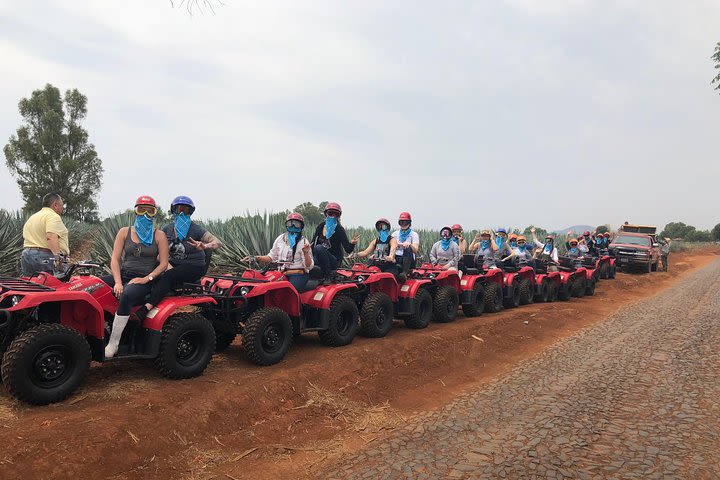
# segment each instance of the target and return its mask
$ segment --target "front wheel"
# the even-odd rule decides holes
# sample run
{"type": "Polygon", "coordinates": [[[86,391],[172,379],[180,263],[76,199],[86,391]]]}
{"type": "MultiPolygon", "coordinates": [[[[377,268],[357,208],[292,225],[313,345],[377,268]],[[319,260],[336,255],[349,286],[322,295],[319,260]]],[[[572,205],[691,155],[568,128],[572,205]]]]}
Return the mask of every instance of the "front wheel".
{"type": "Polygon", "coordinates": [[[533,303],[534,298],[533,291],[533,283],[530,279],[526,278],[521,280],[519,285],[520,295],[520,304],[525,305],[533,303]]]}
{"type": "Polygon", "coordinates": [[[60,401],[71,395],[84,379],[90,367],[91,355],[90,348],[83,336],[74,329],[58,324],[42,324],[25,331],[12,342],[4,355],[1,368],[3,381],[10,393],[18,399],[31,404],[43,405],[60,401]]]}
{"type": "Polygon", "coordinates": [[[364,336],[371,338],[380,338],[386,336],[392,328],[394,309],[392,300],[387,294],[380,292],[376,292],[369,295],[362,304],[362,308],[360,313],[361,331],[364,336]]]}
{"type": "Polygon", "coordinates": [[[585,294],[589,296],[593,296],[595,294],[596,284],[596,280],[594,279],[590,279],[587,283],[585,291],[585,294]]]}
{"type": "Polygon", "coordinates": [[[161,335],[159,354],[156,360],[156,365],[161,374],[172,379],[182,379],[195,377],[201,375],[207,367],[216,348],[216,338],[214,329],[209,321],[202,315],[195,313],[176,313],[168,318],[163,326],[161,335]]]}
{"type": "Polygon", "coordinates": [[[551,289],[549,282],[545,279],[543,279],[539,287],[539,292],[535,296],[534,301],[540,303],[545,303],[550,301],[551,289]]]}
{"type": "Polygon", "coordinates": [[[505,297],[504,302],[504,306],[507,308],[517,308],[520,304],[520,290],[518,281],[513,281],[510,287],[511,291],[510,292],[510,296],[505,297]]]}
{"type": "Polygon", "coordinates": [[[242,346],[248,358],[257,365],[266,366],[280,362],[284,357],[289,349],[292,342],[292,323],[287,313],[277,307],[266,307],[258,310],[251,315],[246,322],[243,332],[242,346]]]}
{"type": "Polygon", "coordinates": [[[486,285],[484,295],[485,311],[489,313],[497,313],[501,311],[503,307],[503,298],[502,289],[499,284],[494,282],[491,282],[486,285]]]}
{"type": "Polygon", "coordinates": [[[345,295],[338,295],[332,300],[329,311],[329,319],[328,328],[317,332],[322,343],[328,346],[334,347],[343,346],[351,343],[357,332],[359,314],[356,303],[352,299],[345,295]]]}
{"type": "Polygon", "coordinates": [[[430,292],[424,288],[418,288],[414,301],[414,313],[404,320],[406,327],[410,329],[422,329],[427,327],[431,321],[433,302],[430,292]]]}
{"type": "Polygon", "coordinates": [[[435,321],[441,323],[448,323],[453,321],[456,319],[458,308],[458,296],[454,287],[447,285],[439,287],[435,293],[433,301],[433,312],[435,321]]]}

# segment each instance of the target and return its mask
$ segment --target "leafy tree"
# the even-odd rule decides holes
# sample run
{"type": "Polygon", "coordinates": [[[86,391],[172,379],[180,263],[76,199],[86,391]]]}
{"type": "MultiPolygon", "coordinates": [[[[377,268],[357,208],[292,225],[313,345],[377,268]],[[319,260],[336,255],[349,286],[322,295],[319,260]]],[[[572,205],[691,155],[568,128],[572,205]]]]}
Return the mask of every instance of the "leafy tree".
{"type": "Polygon", "coordinates": [[[712,239],[716,241],[720,241],[720,224],[717,224],[711,231],[711,235],[712,239]]]}
{"type": "Polygon", "coordinates": [[[691,232],[697,229],[693,226],[684,224],[683,222],[672,222],[667,224],[663,230],[660,235],[663,237],[668,237],[673,239],[680,238],[685,239],[691,232]]]}
{"type": "MultiPolygon", "coordinates": [[[[544,239],[548,232],[547,230],[540,227],[535,227],[536,229],[536,234],[538,238],[540,241],[544,241],[544,239]]],[[[529,225],[531,226],[526,227],[522,233],[522,235],[526,237],[527,240],[531,241],[532,237],[531,228],[533,228],[533,225],[529,225]]]]}
{"type": "Polygon", "coordinates": [[[23,98],[18,105],[24,123],[10,139],[4,150],[7,167],[16,179],[25,203],[24,212],[30,213],[40,209],[43,195],[53,192],[59,193],[67,203],[67,213],[70,217],[83,221],[98,221],[96,196],[101,188],[103,171],[102,162],[96,153],[94,145],[88,143],[88,134],[81,124],[87,114],[87,98],[76,89],[66,91],[61,99],[60,90],[48,83],[43,90],[34,90],[30,98],[23,98]]]}
{"type": "Polygon", "coordinates": [[[610,229],[608,225],[599,225],[601,226],[597,226],[596,230],[595,230],[597,234],[605,233],[610,231],[610,229]]]}
{"type": "Polygon", "coordinates": [[[712,241],[712,237],[710,232],[706,230],[692,230],[684,239],[690,242],[707,242],[712,241]]]}
{"type": "Polygon", "coordinates": [[[324,221],[324,209],[328,202],[324,201],[317,206],[310,202],[306,202],[295,207],[294,211],[303,215],[305,222],[306,228],[311,227],[313,228],[324,221]]]}
{"type": "MultiPolygon", "coordinates": [[[[720,42],[718,42],[715,47],[714,53],[711,59],[715,62],[714,69],[720,69],[720,42]]],[[[716,83],[715,90],[720,90],[720,71],[711,82],[711,85],[716,83]]]]}

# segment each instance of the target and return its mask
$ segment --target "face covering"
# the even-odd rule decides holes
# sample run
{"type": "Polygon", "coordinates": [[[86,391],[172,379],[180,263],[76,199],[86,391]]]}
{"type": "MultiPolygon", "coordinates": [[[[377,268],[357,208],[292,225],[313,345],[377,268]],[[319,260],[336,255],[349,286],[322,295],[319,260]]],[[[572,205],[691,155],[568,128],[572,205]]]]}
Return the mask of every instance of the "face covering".
{"type": "Polygon", "coordinates": [[[499,249],[500,248],[504,245],[505,240],[504,238],[500,236],[496,236],[495,242],[499,249]]]}
{"type": "Polygon", "coordinates": [[[519,250],[522,252],[524,252],[526,248],[527,245],[525,244],[521,245],[518,245],[519,250]]]}
{"type": "Polygon", "coordinates": [[[510,241],[509,244],[509,246],[513,248],[517,247],[517,242],[513,241],[510,241]]]}
{"type": "Polygon", "coordinates": [[[291,227],[286,227],[288,232],[288,241],[291,247],[294,248],[297,242],[300,237],[300,233],[302,229],[298,227],[290,226],[291,227]]]}
{"type": "Polygon", "coordinates": [[[409,227],[405,230],[400,229],[399,236],[399,243],[401,243],[405,242],[410,235],[410,234],[412,230],[409,227]]]}
{"type": "Polygon", "coordinates": [[[442,238],[440,242],[441,242],[441,247],[443,251],[447,251],[449,248],[452,240],[450,239],[452,238],[442,238]]]}
{"type": "Polygon", "coordinates": [[[388,230],[380,230],[379,233],[379,237],[381,242],[383,243],[387,242],[387,241],[390,236],[390,231],[388,230]]]}
{"type": "Polygon", "coordinates": [[[326,234],[326,238],[331,238],[335,232],[338,223],[338,219],[335,217],[326,217],[325,222],[326,234]]]}
{"type": "Polygon", "coordinates": [[[183,212],[176,215],[174,221],[176,237],[182,242],[186,237],[188,233],[191,223],[191,218],[183,212]]]}
{"type": "Polygon", "coordinates": [[[575,246],[570,248],[569,251],[570,254],[577,254],[579,252],[578,247],[575,246]]]}
{"type": "Polygon", "coordinates": [[[457,236],[453,236],[452,239],[455,243],[459,245],[459,237],[457,236]]]}
{"type": "Polygon", "coordinates": [[[552,250],[552,244],[550,243],[546,243],[543,250],[543,253],[548,254],[550,254],[552,250]]]}
{"type": "Polygon", "coordinates": [[[482,240],[481,245],[481,247],[483,250],[487,250],[490,246],[490,240],[482,240]]]}
{"type": "Polygon", "coordinates": [[[154,226],[152,218],[146,214],[137,216],[136,217],[134,224],[135,229],[139,239],[142,244],[146,246],[150,246],[153,242],[154,236],[154,226]]]}

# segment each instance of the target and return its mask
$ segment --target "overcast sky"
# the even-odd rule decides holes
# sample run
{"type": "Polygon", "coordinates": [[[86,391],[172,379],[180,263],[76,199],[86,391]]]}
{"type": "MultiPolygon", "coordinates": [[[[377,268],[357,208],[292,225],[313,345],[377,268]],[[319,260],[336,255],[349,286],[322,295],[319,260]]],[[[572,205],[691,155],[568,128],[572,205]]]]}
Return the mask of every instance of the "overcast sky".
{"type": "MultiPolygon", "coordinates": [[[[164,205],[179,193],[194,197],[199,218],[225,217],[251,210],[284,210],[304,201],[339,201],[345,224],[371,226],[379,215],[395,219],[400,211],[411,210],[416,226],[435,227],[458,222],[470,227],[533,224],[554,228],[575,224],[684,221],[705,229],[720,221],[717,196],[720,167],[720,96],[711,89],[713,48],[720,39],[720,1],[664,0],[351,1],[227,1],[214,13],[189,15],[166,0],[88,1],[0,1],[0,58],[3,64],[0,97],[0,139],[3,145],[20,124],[17,101],[49,82],[61,89],[77,88],[90,99],[86,126],[106,169],[99,201],[102,215],[131,207],[139,194],[151,194],[164,205]]],[[[3,160],[0,170],[0,207],[13,210],[21,205],[20,196],[3,160]]]]}

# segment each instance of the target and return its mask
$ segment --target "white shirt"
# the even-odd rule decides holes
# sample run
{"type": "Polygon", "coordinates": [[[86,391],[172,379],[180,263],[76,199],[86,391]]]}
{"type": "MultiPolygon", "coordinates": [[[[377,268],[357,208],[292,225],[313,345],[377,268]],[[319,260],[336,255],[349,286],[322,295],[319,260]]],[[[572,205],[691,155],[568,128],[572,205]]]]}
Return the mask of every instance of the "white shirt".
{"type": "Polygon", "coordinates": [[[283,234],[277,237],[268,255],[271,258],[273,262],[283,261],[289,261],[292,263],[284,265],[284,269],[289,270],[302,269],[307,272],[313,267],[314,263],[311,255],[311,260],[309,268],[305,266],[305,262],[304,255],[302,250],[305,245],[309,243],[307,239],[303,236],[298,242],[294,257],[292,254],[292,249],[287,240],[287,234],[283,234]]]}
{"type": "MultiPolygon", "coordinates": [[[[550,255],[552,261],[557,263],[558,261],[558,253],[557,248],[553,245],[552,251],[550,255]]],[[[534,241],[534,242],[536,246],[541,247],[539,248],[544,248],[545,244],[537,240],[534,241]]]]}
{"type": "MultiPolygon", "coordinates": [[[[404,248],[400,244],[401,242],[399,236],[401,231],[399,230],[392,233],[392,237],[396,238],[398,243],[396,250],[396,256],[402,256],[404,252],[404,248]]],[[[415,231],[411,231],[406,240],[413,244],[418,244],[418,246],[420,242],[419,235],[415,231]]]]}

